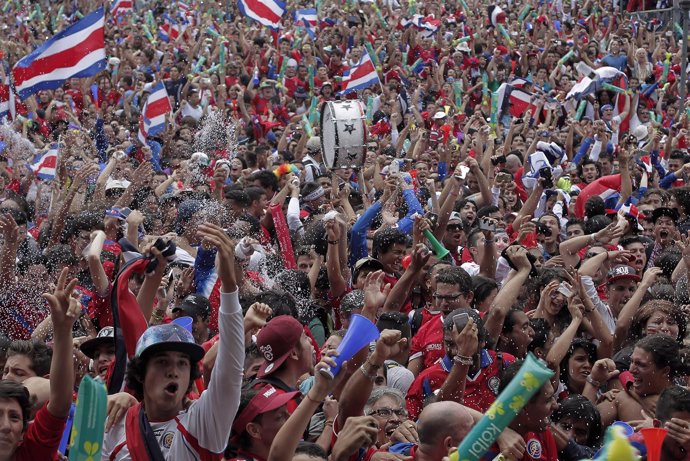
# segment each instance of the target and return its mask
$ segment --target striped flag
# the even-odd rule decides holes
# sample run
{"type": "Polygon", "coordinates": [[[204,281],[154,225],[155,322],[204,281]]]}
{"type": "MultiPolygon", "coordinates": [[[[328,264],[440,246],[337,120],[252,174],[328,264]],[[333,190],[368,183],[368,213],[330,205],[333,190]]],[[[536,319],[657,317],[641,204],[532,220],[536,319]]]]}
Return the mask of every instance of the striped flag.
{"type": "Polygon", "coordinates": [[[318,21],[317,10],[313,8],[307,9],[294,10],[294,19],[295,23],[301,23],[304,21],[309,24],[310,27],[315,27],[318,25],[318,21]]]}
{"type": "Polygon", "coordinates": [[[286,9],[286,4],[279,0],[238,0],[238,7],[243,15],[258,22],[263,25],[275,29],[280,28],[280,21],[286,9]]]}
{"type": "MultiPolygon", "coordinates": [[[[167,43],[177,40],[180,35],[184,35],[186,33],[187,25],[174,22],[166,22],[159,27],[158,36],[161,40],[167,43]]],[[[187,38],[185,35],[185,39],[187,38]]]]}
{"type": "Polygon", "coordinates": [[[10,82],[9,77],[6,77],[4,83],[0,84],[0,122],[4,119],[9,119],[14,120],[14,99],[10,82]]]}
{"type": "Polygon", "coordinates": [[[90,77],[104,70],[107,64],[104,40],[104,10],[102,7],[66,29],[57,34],[16,63],[12,71],[12,76],[17,93],[22,100],[42,90],[53,90],[62,86],[67,79],[75,77],[79,78],[90,77]]]}
{"type": "Polygon", "coordinates": [[[113,0],[111,5],[110,14],[114,17],[127,12],[131,12],[133,9],[133,0],[113,0]]]}
{"type": "Polygon", "coordinates": [[[30,168],[39,179],[46,180],[51,180],[55,178],[58,161],[59,148],[58,144],[52,144],[46,152],[37,154],[34,158],[30,168]]]}
{"type": "Polygon", "coordinates": [[[157,135],[165,130],[166,116],[172,109],[165,86],[162,82],[158,82],[151,90],[152,91],[143,107],[139,122],[139,129],[138,138],[142,144],[146,144],[148,137],[157,135]]]}
{"type": "Polygon", "coordinates": [[[586,201],[590,198],[597,195],[603,199],[607,208],[615,209],[616,204],[613,199],[617,200],[620,194],[621,186],[621,174],[604,176],[585,186],[581,191],[577,198],[575,205],[575,214],[580,220],[584,217],[586,201]]]}
{"type": "Polygon", "coordinates": [[[338,93],[343,95],[353,91],[367,88],[380,82],[379,77],[374,64],[366,50],[367,49],[363,49],[363,54],[358,64],[352,67],[343,75],[342,82],[342,86],[343,90],[338,93]]]}
{"type": "Polygon", "coordinates": [[[500,24],[505,24],[506,20],[506,15],[504,11],[497,5],[491,5],[487,7],[488,18],[490,19],[490,26],[496,27],[500,24]]]}

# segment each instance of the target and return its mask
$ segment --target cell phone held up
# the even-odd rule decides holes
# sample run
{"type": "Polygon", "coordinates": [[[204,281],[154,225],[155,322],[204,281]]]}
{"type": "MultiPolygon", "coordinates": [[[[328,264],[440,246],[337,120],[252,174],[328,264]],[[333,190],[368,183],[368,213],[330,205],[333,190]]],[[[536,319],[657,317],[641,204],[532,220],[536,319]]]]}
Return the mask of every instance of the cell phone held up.
{"type": "Polygon", "coordinates": [[[454,316],[453,317],[453,322],[458,332],[461,332],[469,320],[469,314],[465,313],[461,313],[454,316]]]}

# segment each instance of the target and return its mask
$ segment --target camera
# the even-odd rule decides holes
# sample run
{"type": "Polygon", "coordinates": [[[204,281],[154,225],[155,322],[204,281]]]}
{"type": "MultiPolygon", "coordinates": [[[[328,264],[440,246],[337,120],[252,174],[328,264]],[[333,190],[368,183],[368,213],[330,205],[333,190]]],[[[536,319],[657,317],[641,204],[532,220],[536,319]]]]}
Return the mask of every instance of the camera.
{"type": "Polygon", "coordinates": [[[554,187],[554,184],[551,169],[548,167],[544,167],[539,169],[539,175],[543,180],[543,186],[545,189],[549,189],[554,187]]]}

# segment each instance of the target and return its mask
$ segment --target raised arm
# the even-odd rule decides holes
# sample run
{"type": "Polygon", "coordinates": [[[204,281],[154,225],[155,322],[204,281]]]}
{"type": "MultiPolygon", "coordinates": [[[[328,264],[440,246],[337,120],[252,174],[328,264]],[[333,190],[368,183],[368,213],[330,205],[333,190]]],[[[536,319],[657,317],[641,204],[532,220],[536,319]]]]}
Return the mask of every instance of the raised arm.
{"type": "Polygon", "coordinates": [[[72,293],[77,283],[76,278],[68,282],[69,268],[64,268],[60,274],[56,287],[52,294],[46,293],[43,296],[49,303],[54,331],[53,342],[53,352],[50,370],[50,399],[46,407],[52,416],[59,418],[65,418],[69,415],[69,411],[72,403],[72,393],[74,389],[74,384],[72,328],[81,310],[81,305],[78,300],[72,297],[72,293]]]}

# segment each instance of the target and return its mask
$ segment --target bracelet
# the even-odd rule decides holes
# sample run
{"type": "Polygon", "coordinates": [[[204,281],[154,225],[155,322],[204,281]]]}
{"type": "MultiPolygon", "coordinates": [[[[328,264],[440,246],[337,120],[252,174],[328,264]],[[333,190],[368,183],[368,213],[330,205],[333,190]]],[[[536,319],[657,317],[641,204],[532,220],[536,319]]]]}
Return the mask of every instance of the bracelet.
{"type": "Polygon", "coordinates": [[[494,243],[496,241],[493,239],[488,239],[484,238],[483,241],[486,244],[494,243]]]}
{"type": "Polygon", "coordinates": [[[591,377],[591,375],[588,375],[586,379],[586,382],[597,388],[601,388],[602,386],[602,384],[591,377]]]}
{"type": "Polygon", "coordinates": [[[456,355],[453,358],[454,362],[465,366],[471,366],[473,363],[473,358],[468,356],[456,355]]]}
{"type": "Polygon", "coordinates": [[[334,241],[328,240],[327,243],[331,245],[335,245],[339,243],[339,240],[332,240],[334,241]]]}
{"type": "Polygon", "coordinates": [[[322,401],[316,400],[310,397],[309,393],[308,393],[304,395],[306,398],[314,403],[318,404],[322,404],[323,403],[323,399],[322,401]]]}
{"type": "Polygon", "coordinates": [[[367,370],[363,367],[365,366],[363,364],[359,369],[362,374],[372,382],[373,382],[376,380],[377,376],[378,375],[374,374],[373,375],[366,371],[367,370]]]}
{"type": "Polygon", "coordinates": [[[327,420],[324,422],[324,426],[333,426],[334,422],[335,421],[330,420],[327,420]]]}

